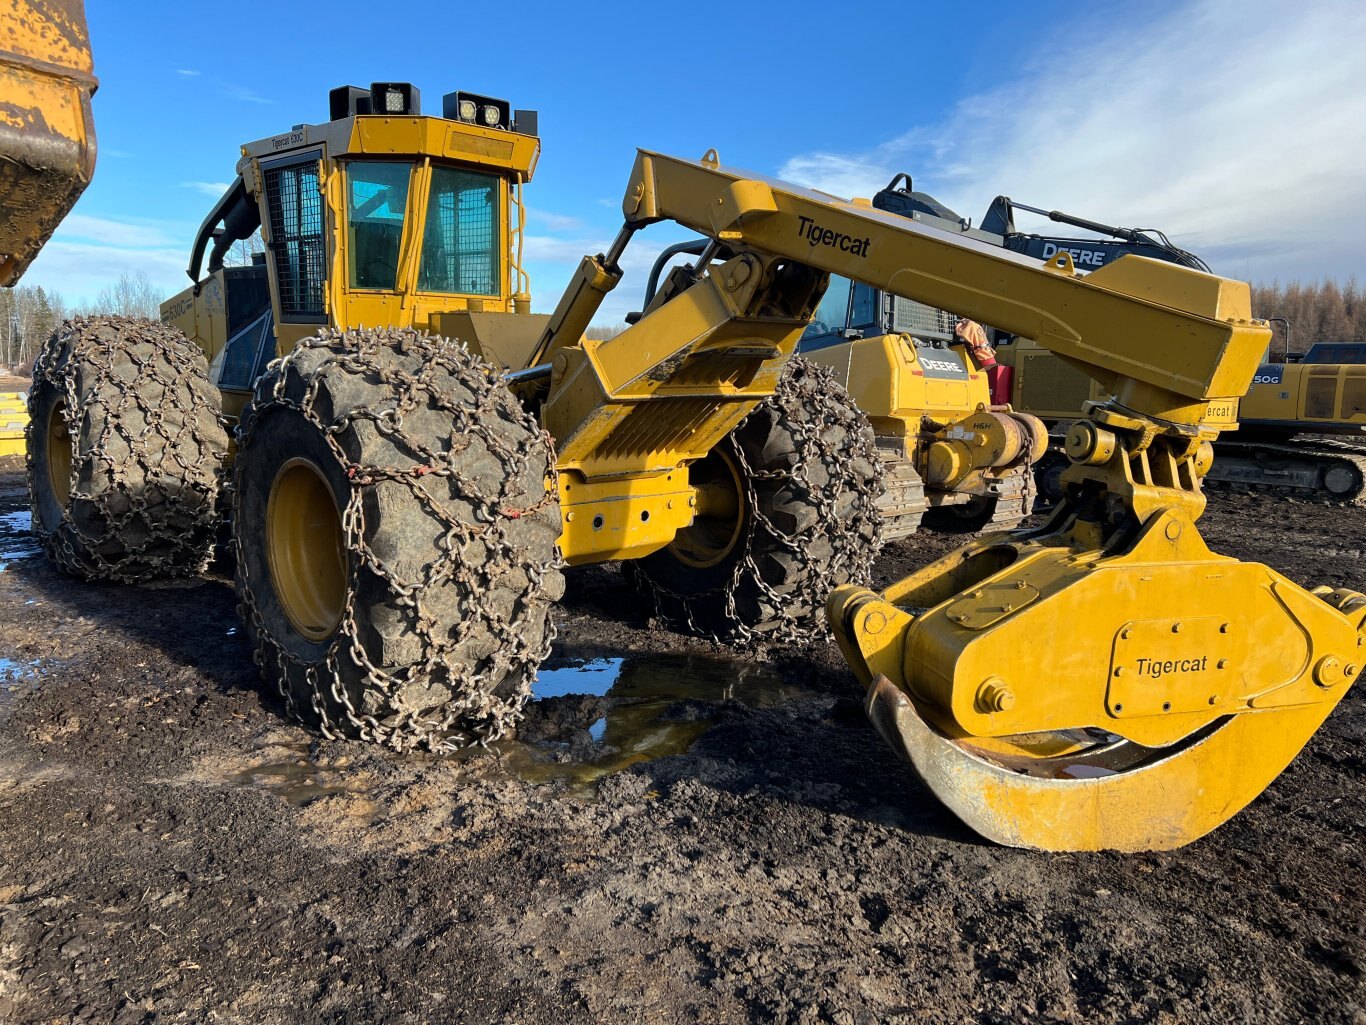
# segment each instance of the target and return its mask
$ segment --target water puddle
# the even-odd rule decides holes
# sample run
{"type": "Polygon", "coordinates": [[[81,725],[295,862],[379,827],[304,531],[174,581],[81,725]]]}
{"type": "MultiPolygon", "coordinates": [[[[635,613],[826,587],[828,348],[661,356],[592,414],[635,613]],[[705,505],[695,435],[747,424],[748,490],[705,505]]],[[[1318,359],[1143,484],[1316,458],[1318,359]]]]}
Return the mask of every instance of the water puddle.
{"type": "Polygon", "coordinates": [[[285,754],[250,766],[228,775],[228,782],[237,785],[266,787],[294,806],[302,807],[322,797],[344,792],[346,787],[325,781],[336,773],[326,773],[309,757],[310,745],[306,742],[272,745],[267,749],[274,755],[285,754]]]}
{"type": "Polygon", "coordinates": [[[5,658],[0,657],[0,726],[7,721],[23,695],[36,691],[43,675],[58,663],[44,663],[41,659],[29,660],[5,658]]]}
{"type": "Polygon", "coordinates": [[[0,572],[5,571],[10,563],[34,557],[42,552],[38,541],[31,531],[31,513],[26,510],[0,514],[0,572]]]}
{"type": "Polygon", "coordinates": [[[786,683],[780,673],[767,666],[708,657],[655,655],[564,661],[540,672],[519,739],[495,744],[505,769],[530,782],[566,781],[572,791],[589,796],[598,780],[635,764],[687,751],[710,727],[718,706],[732,700],[757,709],[777,707],[810,693],[806,688],[786,683]]]}

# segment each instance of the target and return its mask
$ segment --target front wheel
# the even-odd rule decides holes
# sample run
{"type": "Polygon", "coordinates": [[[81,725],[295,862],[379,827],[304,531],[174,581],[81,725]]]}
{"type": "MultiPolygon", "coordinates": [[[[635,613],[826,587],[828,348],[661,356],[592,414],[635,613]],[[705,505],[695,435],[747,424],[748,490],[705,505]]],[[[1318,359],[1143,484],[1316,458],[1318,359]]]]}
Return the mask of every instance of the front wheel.
{"type": "Polygon", "coordinates": [[[878,546],[880,523],[876,503],[883,490],[883,471],[870,425],[828,369],[793,358],[772,397],[761,404],[703,459],[690,467],[690,481],[697,489],[697,512],[692,526],[681,529],[669,547],[626,566],[628,574],[662,617],[691,632],[735,642],[757,639],[802,643],[824,632],[823,609],[828,594],[841,583],[867,581],[878,546]]]}
{"type": "Polygon", "coordinates": [[[489,367],[457,343],[404,330],[329,332],[303,342],[259,380],[239,431],[234,504],[238,595],[263,676],[278,687],[290,713],[327,733],[375,741],[395,749],[449,749],[500,736],[519,716],[552,639],[551,606],[564,589],[556,544],[560,522],[556,495],[545,486],[554,464],[549,441],[489,367]]]}

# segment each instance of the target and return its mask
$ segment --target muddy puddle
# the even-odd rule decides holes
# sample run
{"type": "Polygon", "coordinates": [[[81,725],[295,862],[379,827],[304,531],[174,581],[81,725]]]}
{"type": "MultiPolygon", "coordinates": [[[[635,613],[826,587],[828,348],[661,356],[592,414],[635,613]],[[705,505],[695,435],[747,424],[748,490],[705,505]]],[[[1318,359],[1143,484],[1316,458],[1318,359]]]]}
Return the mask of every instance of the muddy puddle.
{"type": "MultiPolygon", "coordinates": [[[[554,659],[541,671],[516,736],[451,756],[451,761],[467,763],[539,784],[563,781],[571,794],[592,799],[598,780],[636,764],[685,752],[709,729],[720,707],[732,701],[757,709],[777,707],[811,694],[807,689],[787,683],[771,668],[712,657],[654,655],[588,659],[554,659]]],[[[255,760],[218,778],[232,785],[264,787],[298,807],[335,794],[363,795],[372,777],[351,774],[345,766],[347,760],[315,762],[309,741],[283,742],[277,739],[260,745],[255,760]]]]}
{"type": "Polygon", "coordinates": [[[708,730],[720,706],[732,701],[757,709],[777,707],[809,694],[806,689],[787,683],[773,668],[724,659],[695,656],[654,655],[588,659],[553,660],[539,674],[525,720],[516,738],[493,745],[503,769],[533,783],[564,781],[571,791],[590,797],[598,780],[638,763],[685,752],[708,730]]]}
{"type": "Polygon", "coordinates": [[[0,725],[8,720],[21,697],[36,690],[40,684],[43,676],[59,663],[44,662],[40,659],[28,659],[0,657],[0,725]]]}
{"type": "Polygon", "coordinates": [[[265,786],[289,803],[298,807],[305,806],[320,798],[344,792],[348,789],[337,780],[337,772],[322,769],[310,756],[311,745],[307,742],[270,745],[265,759],[227,776],[227,783],[243,786],[265,786]]]}
{"type": "Polygon", "coordinates": [[[18,511],[0,514],[0,572],[5,571],[10,563],[38,556],[42,552],[38,540],[31,532],[31,515],[29,511],[18,511]]]}

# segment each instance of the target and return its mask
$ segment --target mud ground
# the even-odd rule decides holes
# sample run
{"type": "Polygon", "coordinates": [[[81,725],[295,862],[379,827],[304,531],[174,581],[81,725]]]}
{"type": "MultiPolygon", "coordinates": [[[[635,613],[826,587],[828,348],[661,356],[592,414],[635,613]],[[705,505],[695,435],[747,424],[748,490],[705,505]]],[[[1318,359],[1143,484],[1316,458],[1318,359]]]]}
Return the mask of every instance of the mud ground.
{"type": "MultiPolygon", "coordinates": [[[[23,474],[0,476],[0,768],[0,1022],[818,1022],[1366,1022],[1363,781],[1366,693],[1357,687],[1283,777],[1230,824],[1180,852],[1137,856],[1036,854],[986,845],[955,822],[875,737],[833,642],[804,651],[731,652],[647,623],[615,567],[571,573],[552,670],[557,694],[532,708],[520,741],[468,758],[400,757],[318,736],[284,719],[279,701],[259,687],[222,571],[194,583],[142,588],[85,585],[55,574],[27,538],[23,474]],[[622,678],[607,696],[569,696],[597,670],[622,678]],[[622,752],[659,755],[588,783],[588,776],[630,761],[622,752]]],[[[1203,524],[1217,551],[1272,563],[1302,584],[1366,585],[1366,510],[1217,494],[1203,524]]],[[[922,536],[887,550],[878,571],[889,580],[953,543],[922,536]]]]}

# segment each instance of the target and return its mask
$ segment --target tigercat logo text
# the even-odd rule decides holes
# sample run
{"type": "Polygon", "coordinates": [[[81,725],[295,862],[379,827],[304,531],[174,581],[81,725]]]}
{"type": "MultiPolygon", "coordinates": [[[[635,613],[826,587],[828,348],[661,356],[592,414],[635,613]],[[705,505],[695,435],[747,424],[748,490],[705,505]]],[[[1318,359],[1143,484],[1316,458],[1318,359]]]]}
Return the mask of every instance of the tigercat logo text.
{"type": "Polygon", "coordinates": [[[1136,667],[1139,674],[1155,679],[1159,679],[1168,674],[1200,672],[1207,669],[1208,655],[1197,658],[1178,660],[1158,660],[1143,658],[1138,658],[1136,667]]]}
{"type": "Polygon", "coordinates": [[[799,215],[798,234],[812,247],[819,245],[835,248],[852,255],[862,257],[867,255],[870,242],[870,237],[858,238],[820,226],[811,218],[799,215]]]}

